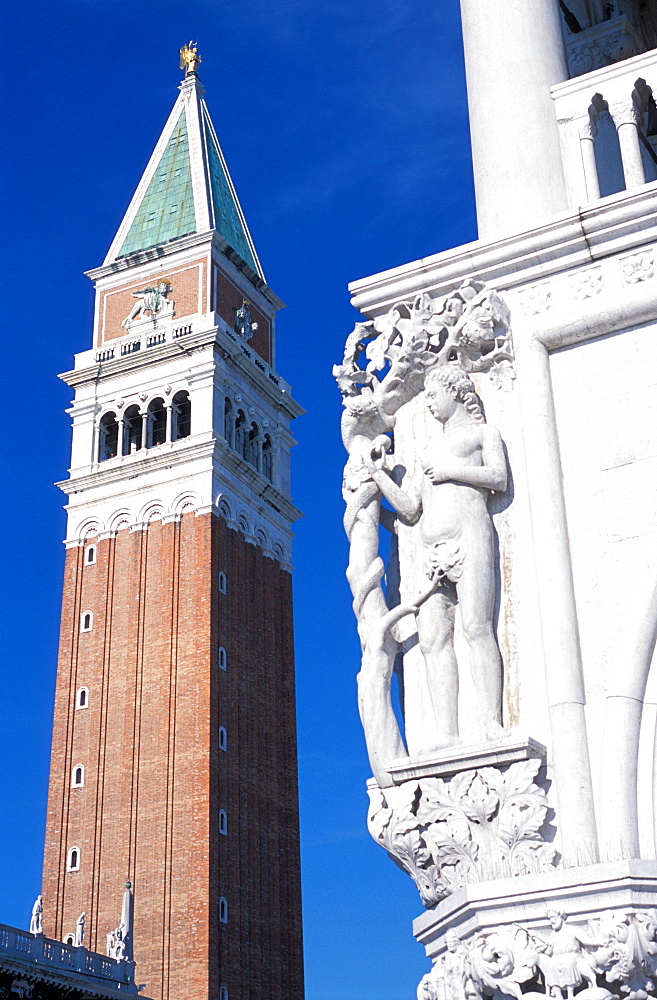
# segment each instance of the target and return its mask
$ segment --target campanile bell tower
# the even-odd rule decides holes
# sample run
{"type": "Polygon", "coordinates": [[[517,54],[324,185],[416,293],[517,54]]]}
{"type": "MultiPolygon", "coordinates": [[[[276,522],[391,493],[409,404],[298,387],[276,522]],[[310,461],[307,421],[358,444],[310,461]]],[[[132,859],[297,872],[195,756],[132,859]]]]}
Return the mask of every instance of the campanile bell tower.
{"type": "Polygon", "coordinates": [[[135,886],[134,959],[147,996],[160,1000],[247,1000],[275,996],[298,1000],[303,996],[291,581],[292,523],[300,516],[289,495],[290,420],[303,413],[274,367],[275,315],[283,304],[267,285],[203,97],[194,45],[182,48],[186,72],[173,108],[103,264],[88,273],[97,290],[92,347],[76,356],[74,369],[62,377],[74,391],[71,477],[60,485],[69,496],[66,561],[43,882],[45,933],[62,940],[85,910],[88,946],[100,952],[120,920],[115,904],[127,879],[135,886]]]}

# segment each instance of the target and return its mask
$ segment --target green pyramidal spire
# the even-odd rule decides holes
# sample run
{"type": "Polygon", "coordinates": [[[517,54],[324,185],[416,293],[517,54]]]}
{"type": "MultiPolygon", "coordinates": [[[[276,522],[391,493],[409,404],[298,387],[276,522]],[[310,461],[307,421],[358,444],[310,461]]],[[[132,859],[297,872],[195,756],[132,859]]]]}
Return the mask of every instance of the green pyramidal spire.
{"type": "Polygon", "coordinates": [[[170,243],[185,236],[214,229],[232,250],[264,281],[264,276],[203,97],[203,90],[195,72],[188,74],[180,86],[180,93],[108,254],[105,263],[170,243]]]}
{"type": "Polygon", "coordinates": [[[189,154],[189,147],[185,110],[180,113],[175,127],[161,157],[118,255],[123,256],[167,242],[197,230],[189,154]]]}

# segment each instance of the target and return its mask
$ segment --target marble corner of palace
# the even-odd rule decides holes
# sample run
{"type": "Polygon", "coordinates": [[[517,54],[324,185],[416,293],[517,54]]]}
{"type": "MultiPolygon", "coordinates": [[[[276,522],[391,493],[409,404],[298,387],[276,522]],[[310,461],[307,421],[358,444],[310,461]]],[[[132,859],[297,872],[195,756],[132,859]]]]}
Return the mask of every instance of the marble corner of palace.
{"type": "Polygon", "coordinates": [[[448,293],[466,279],[474,277],[492,284],[501,291],[510,292],[582,267],[606,261],[623,253],[630,254],[655,241],[657,234],[657,181],[591,203],[574,212],[568,211],[556,216],[537,228],[490,242],[477,241],[349,283],[352,305],[365,315],[373,317],[384,313],[396,303],[422,293],[437,296],[448,293]]]}
{"type": "Polygon", "coordinates": [[[450,928],[455,928],[461,937],[505,924],[523,923],[530,927],[545,922],[547,910],[552,906],[558,906],[571,919],[584,921],[602,912],[615,909],[632,910],[657,907],[657,861],[626,860],[585,865],[538,874],[513,877],[470,884],[442,900],[434,908],[423,913],[413,921],[413,934],[432,959],[445,950],[445,932],[450,928]]]}

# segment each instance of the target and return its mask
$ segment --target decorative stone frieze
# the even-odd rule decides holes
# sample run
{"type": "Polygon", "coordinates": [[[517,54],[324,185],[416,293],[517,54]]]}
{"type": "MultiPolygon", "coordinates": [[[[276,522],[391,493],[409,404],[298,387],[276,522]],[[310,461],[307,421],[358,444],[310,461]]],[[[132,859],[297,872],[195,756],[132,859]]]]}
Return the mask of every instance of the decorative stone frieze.
{"type": "Polygon", "coordinates": [[[574,271],[570,276],[570,285],[572,293],[575,299],[580,300],[590,298],[600,293],[603,285],[602,270],[600,266],[574,271]]]}
{"type": "Polygon", "coordinates": [[[566,49],[570,75],[575,77],[626,59],[636,55],[645,49],[639,34],[631,18],[625,15],[608,20],[604,20],[575,34],[569,35],[566,40],[566,49]]]}
{"type": "Polygon", "coordinates": [[[540,284],[529,287],[522,295],[522,305],[524,312],[528,315],[537,315],[549,309],[552,304],[552,292],[550,284],[545,282],[540,284]]]}
{"type": "Polygon", "coordinates": [[[546,911],[548,928],[537,930],[515,923],[484,929],[463,942],[454,929],[446,932],[446,951],[435,960],[431,971],[422,978],[418,988],[418,1000],[456,1000],[515,997],[572,997],[576,989],[579,1000],[609,1000],[616,997],[626,997],[630,1000],[643,1000],[654,995],[657,978],[657,912],[642,910],[618,910],[602,912],[584,923],[576,924],[567,918],[562,908],[555,906],[546,911]]]}
{"type": "Polygon", "coordinates": [[[651,249],[622,258],[620,262],[624,284],[634,284],[654,277],[655,273],[655,251],[651,249]]]}

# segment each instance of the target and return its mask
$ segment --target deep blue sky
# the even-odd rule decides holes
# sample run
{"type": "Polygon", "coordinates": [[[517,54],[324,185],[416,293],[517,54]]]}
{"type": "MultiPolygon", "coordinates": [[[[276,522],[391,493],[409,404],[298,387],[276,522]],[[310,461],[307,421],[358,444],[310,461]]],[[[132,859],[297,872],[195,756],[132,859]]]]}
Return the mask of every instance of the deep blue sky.
{"type": "Polygon", "coordinates": [[[330,374],[357,315],[349,304],[346,282],[476,238],[458,0],[108,0],[25,0],[5,7],[4,175],[6,236],[2,269],[4,418],[0,435],[6,529],[0,587],[3,713],[0,731],[0,922],[26,927],[32,902],[39,890],[63,556],[64,497],[51,483],[66,477],[69,455],[69,390],[55,375],[71,367],[73,353],[90,347],[93,289],[81,272],[101,262],[177,94],[179,46],[198,37],[207,100],[269,283],[288,305],[278,324],[278,366],[309,413],[295,427],[294,495],[307,517],[297,527],[295,587],[307,1000],[410,1000],[428,963],[409,926],[421,908],[414,886],[370,839],[365,827],[367,765],[356,707],[357,643],[344,571],[347,547],[342,533],[340,399],[330,374]]]}

